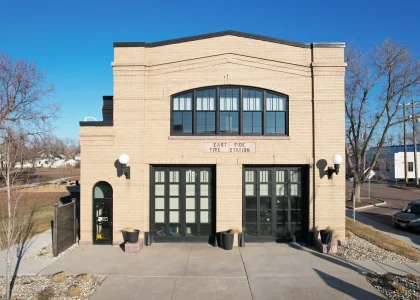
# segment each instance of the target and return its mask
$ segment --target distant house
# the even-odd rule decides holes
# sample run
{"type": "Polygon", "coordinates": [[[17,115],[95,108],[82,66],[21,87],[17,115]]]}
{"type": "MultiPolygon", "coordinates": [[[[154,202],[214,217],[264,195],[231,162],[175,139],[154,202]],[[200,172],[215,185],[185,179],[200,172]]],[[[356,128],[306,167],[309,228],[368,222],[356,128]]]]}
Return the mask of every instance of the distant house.
{"type": "Polygon", "coordinates": [[[19,162],[16,162],[14,166],[14,168],[33,168],[33,164],[28,161],[23,161],[23,163],[19,162]]]}
{"type": "Polygon", "coordinates": [[[75,167],[79,162],[74,159],[69,159],[65,161],[65,167],[75,167]]]}
{"type": "MultiPolygon", "coordinates": [[[[385,178],[389,178],[391,180],[405,179],[404,170],[404,145],[395,145],[393,146],[384,146],[381,150],[378,157],[377,162],[373,169],[373,171],[385,178]]],[[[407,160],[408,172],[407,174],[409,179],[415,177],[414,154],[414,145],[407,145],[407,160]]],[[[367,151],[366,158],[366,166],[369,166],[377,150],[377,147],[372,147],[367,151]]],[[[420,164],[420,144],[418,144],[417,149],[419,150],[418,157],[418,164],[420,164]]]]}
{"type": "Polygon", "coordinates": [[[65,167],[65,164],[66,160],[64,159],[60,159],[62,158],[58,159],[54,160],[54,161],[51,166],[51,168],[56,168],[65,167]]]}
{"type": "Polygon", "coordinates": [[[78,154],[76,154],[74,158],[76,161],[80,161],[81,159],[80,153],[78,154]]]}

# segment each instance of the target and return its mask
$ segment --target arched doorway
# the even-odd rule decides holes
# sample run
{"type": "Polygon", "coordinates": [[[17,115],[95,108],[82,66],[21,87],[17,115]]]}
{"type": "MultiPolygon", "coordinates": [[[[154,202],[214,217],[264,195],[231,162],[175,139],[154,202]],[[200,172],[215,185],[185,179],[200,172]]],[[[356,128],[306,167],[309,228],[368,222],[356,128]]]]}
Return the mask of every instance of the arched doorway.
{"type": "Polygon", "coordinates": [[[110,184],[103,181],[101,181],[94,185],[93,192],[93,244],[112,244],[113,222],[112,223],[113,211],[113,190],[110,184]]]}

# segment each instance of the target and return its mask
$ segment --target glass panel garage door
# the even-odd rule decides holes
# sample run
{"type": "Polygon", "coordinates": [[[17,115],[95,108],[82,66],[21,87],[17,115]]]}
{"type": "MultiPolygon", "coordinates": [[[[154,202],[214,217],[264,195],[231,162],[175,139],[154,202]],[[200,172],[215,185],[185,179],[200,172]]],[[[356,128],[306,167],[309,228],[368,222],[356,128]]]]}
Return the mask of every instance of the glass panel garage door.
{"type": "Polygon", "coordinates": [[[155,241],[173,241],[177,242],[188,241],[208,241],[209,236],[212,235],[215,224],[212,211],[214,204],[212,177],[212,169],[209,167],[153,167],[151,175],[151,230],[155,241]]]}
{"type": "Polygon", "coordinates": [[[243,193],[244,197],[243,210],[243,227],[248,240],[285,241],[292,240],[293,236],[299,241],[302,237],[302,229],[306,227],[305,220],[308,202],[302,195],[302,172],[301,168],[244,168],[244,186],[243,193]]]}

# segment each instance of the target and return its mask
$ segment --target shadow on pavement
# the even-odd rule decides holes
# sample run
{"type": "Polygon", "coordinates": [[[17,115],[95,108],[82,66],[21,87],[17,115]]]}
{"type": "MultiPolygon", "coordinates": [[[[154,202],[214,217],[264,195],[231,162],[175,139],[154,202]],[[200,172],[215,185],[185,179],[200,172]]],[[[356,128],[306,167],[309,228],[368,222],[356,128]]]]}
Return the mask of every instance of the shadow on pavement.
{"type": "Polygon", "coordinates": [[[354,271],[355,269],[345,261],[337,257],[337,258],[332,256],[326,255],[316,252],[314,251],[318,251],[313,247],[309,247],[293,243],[288,243],[289,246],[297,250],[304,251],[309,253],[317,257],[325,260],[334,264],[336,264],[354,271]]]}
{"type": "Polygon", "coordinates": [[[324,281],[328,286],[348,295],[356,299],[382,299],[384,298],[365,290],[359,287],[340,279],[329,275],[317,269],[313,269],[324,281]]]}

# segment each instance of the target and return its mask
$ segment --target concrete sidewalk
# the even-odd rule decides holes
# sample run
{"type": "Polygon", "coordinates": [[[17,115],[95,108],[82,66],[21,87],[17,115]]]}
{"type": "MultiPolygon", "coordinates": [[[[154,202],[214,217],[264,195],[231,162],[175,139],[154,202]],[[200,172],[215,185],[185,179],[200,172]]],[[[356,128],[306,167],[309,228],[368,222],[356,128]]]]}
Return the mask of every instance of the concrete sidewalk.
{"type": "MultiPolygon", "coordinates": [[[[36,275],[48,266],[57,261],[57,258],[53,258],[49,259],[45,258],[41,259],[28,258],[32,255],[36,253],[44,247],[52,243],[52,233],[50,229],[37,235],[26,241],[22,244],[16,245],[12,248],[12,274],[19,275],[36,275]]],[[[0,266],[0,276],[5,276],[6,272],[6,267],[4,262],[0,266]]],[[[0,260],[5,262],[6,255],[6,251],[0,251],[0,260]]]]}
{"type": "Polygon", "coordinates": [[[383,274],[389,273],[403,275],[412,274],[420,276],[420,264],[414,263],[401,263],[387,262],[367,261],[347,260],[347,263],[360,273],[383,274]]]}
{"type": "Polygon", "coordinates": [[[244,248],[234,248],[231,252],[203,244],[154,244],[150,247],[146,247],[139,253],[124,253],[119,247],[103,246],[80,246],[41,272],[44,276],[65,270],[67,274],[77,274],[86,273],[107,276],[105,281],[91,299],[197,299],[203,300],[208,299],[326,299],[330,298],[347,299],[383,299],[382,295],[374,288],[345,261],[336,257],[319,253],[312,249],[298,244],[249,244],[244,248]]]}

